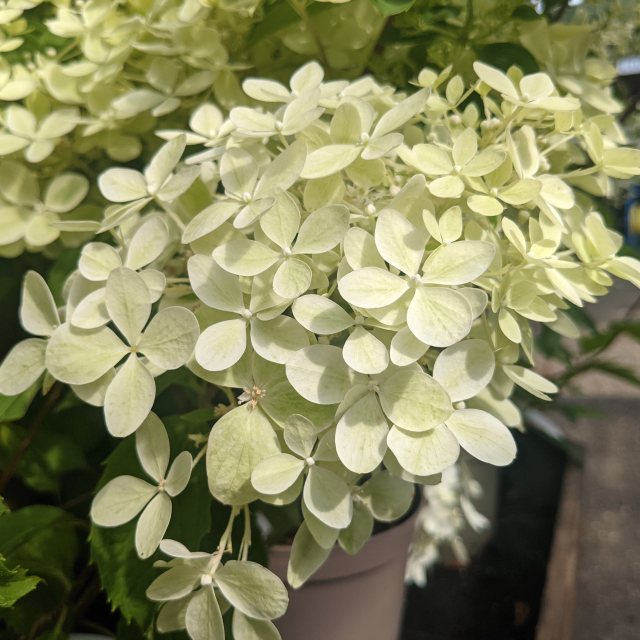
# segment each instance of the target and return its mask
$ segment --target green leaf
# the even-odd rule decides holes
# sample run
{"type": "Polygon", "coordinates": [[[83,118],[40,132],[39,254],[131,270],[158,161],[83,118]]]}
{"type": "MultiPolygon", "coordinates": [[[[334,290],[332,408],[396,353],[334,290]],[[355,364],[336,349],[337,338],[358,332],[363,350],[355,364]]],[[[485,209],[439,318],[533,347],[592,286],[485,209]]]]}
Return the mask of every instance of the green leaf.
{"type": "Polygon", "coordinates": [[[0,519],[0,554],[8,559],[9,566],[13,568],[21,567],[28,572],[41,578],[35,589],[23,596],[19,606],[1,611],[0,617],[11,627],[26,634],[32,626],[34,619],[56,610],[72,588],[74,577],[74,568],[78,551],[77,522],[71,515],[56,507],[45,505],[32,505],[3,515],[0,519]]]}
{"type": "Polygon", "coordinates": [[[28,575],[28,571],[18,566],[10,569],[5,558],[0,554],[0,608],[12,607],[18,600],[35,589],[41,578],[36,576],[28,575]]]}
{"type": "Polygon", "coordinates": [[[0,395],[0,422],[12,422],[20,420],[26,413],[38,389],[37,385],[32,385],[30,388],[18,395],[10,396],[0,395]]]}
{"type": "Polygon", "coordinates": [[[371,0],[384,16],[392,16],[407,12],[412,8],[416,1],[417,0],[371,0]]]}

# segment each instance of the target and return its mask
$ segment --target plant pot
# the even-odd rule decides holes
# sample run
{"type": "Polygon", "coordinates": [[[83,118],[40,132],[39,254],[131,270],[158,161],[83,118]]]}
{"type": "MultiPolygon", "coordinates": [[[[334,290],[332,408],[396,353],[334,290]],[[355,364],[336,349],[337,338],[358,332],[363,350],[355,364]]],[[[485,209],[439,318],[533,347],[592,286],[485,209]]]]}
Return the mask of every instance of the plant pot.
{"type": "MultiPolygon", "coordinates": [[[[290,602],[286,615],[275,622],[284,640],[399,640],[405,594],[404,577],[408,548],[412,538],[416,519],[415,515],[396,526],[373,536],[357,555],[351,556],[336,545],[324,565],[298,590],[289,589],[290,602]]],[[[269,556],[270,568],[286,583],[287,568],[291,546],[279,545],[271,548],[269,556]]]]}

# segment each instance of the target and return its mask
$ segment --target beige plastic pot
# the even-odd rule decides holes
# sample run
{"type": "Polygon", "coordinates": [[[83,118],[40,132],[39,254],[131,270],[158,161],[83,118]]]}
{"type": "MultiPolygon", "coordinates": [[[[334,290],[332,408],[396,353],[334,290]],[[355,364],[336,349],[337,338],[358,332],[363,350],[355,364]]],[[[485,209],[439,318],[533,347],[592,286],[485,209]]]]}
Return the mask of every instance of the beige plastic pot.
{"type": "MultiPolygon", "coordinates": [[[[332,551],[324,565],[302,588],[295,590],[289,589],[290,602],[286,615],[275,622],[284,640],[399,640],[405,594],[404,575],[408,550],[415,524],[415,515],[397,526],[373,536],[356,556],[350,556],[337,546],[332,551]]],[[[290,546],[273,546],[269,553],[270,567],[285,583],[290,546]]]]}

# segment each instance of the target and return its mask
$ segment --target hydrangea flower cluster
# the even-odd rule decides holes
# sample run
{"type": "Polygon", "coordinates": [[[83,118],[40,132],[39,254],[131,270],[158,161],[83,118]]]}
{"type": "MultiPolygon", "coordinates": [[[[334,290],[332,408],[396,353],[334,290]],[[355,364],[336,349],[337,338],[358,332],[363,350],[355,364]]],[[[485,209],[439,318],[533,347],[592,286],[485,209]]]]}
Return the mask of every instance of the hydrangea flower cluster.
{"type": "MultiPolygon", "coordinates": [[[[16,345],[0,367],[0,393],[11,395],[24,391],[44,375],[45,389],[55,380],[71,385],[81,399],[103,408],[108,431],[118,438],[135,434],[138,457],[152,484],[133,475],[115,478],[96,496],[92,514],[98,526],[117,526],[139,515],[134,544],[142,558],[160,549],[173,558],[149,591],[150,599],[164,603],[158,623],[164,630],[186,629],[192,639],[222,637],[221,612],[232,606],[239,638],[278,636],[270,621],[283,613],[287,598],[278,579],[246,559],[251,538],[250,504],[257,499],[280,506],[300,499],[304,520],[294,539],[288,580],[299,587],[326,558],[336,541],[355,554],[372,534],[374,521],[396,520],[411,507],[414,483],[432,484],[459,459],[461,450],[491,465],[508,465],[517,453],[510,428],[520,425],[520,413],[510,398],[516,385],[545,400],[557,389],[534,371],[533,322],[543,322],[563,335],[577,335],[566,309],[603,296],[617,275],[640,286],[640,261],[617,255],[622,237],[607,228],[587,195],[611,180],[640,174],[640,152],[626,147],[615,121],[554,84],[548,75],[474,63],[477,80],[467,87],[460,76],[423,70],[410,96],[368,78],[325,82],[321,65],[309,62],[293,75],[288,86],[271,80],[247,79],[242,87],[256,105],[233,107],[226,118],[215,104],[203,101],[194,112],[189,129],[164,129],[161,134],[166,141],[143,170],[110,167],[99,175],[98,189],[110,203],[99,220],[79,217],[76,223],[101,234],[101,240],[85,244],[58,309],[44,280],[33,272],[25,278],[21,316],[25,329],[35,336],[16,345]],[[190,453],[179,453],[170,467],[165,428],[152,412],[158,375],[186,366],[185,376],[194,376],[221,389],[229,399],[192,463],[190,453]],[[205,463],[211,496],[232,508],[228,527],[213,554],[162,539],[171,517],[171,499],[185,489],[192,465],[205,463]],[[238,560],[227,560],[234,519],[244,513],[245,532],[238,560]]],[[[57,211],[63,186],[78,201],[82,183],[73,177],[58,177],[46,190],[40,211],[57,211]]],[[[47,147],[35,126],[36,153],[47,147]]],[[[14,207],[31,206],[19,192],[14,207]]],[[[155,108],[169,109],[164,96],[155,108]]]]}

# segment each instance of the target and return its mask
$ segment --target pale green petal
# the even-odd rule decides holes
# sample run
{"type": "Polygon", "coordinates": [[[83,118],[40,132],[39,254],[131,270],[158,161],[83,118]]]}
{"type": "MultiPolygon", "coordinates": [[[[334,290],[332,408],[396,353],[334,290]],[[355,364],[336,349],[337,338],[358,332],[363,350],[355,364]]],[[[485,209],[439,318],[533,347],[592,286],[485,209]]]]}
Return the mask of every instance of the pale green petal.
{"type": "Polygon", "coordinates": [[[422,111],[426,104],[428,95],[428,90],[422,89],[401,101],[382,116],[376,125],[372,133],[372,137],[380,137],[405,125],[409,120],[422,111]]]}
{"type": "Polygon", "coordinates": [[[138,349],[143,354],[155,365],[163,369],[175,369],[184,365],[192,354],[199,335],[199,329],[198,322],[193,313],[184,307],[165,307],[152,319],[139,342],[138,349]]]}
{"type": "Polygon", "coordinates": [[[82,299],[72,312],[70,322],[75,326],[82,329],[96,329],[108,323],[110,319],[106,305],[106,288],[101,288],[94,291],[82,299]]]}
{"type": "Polygon", "coordinates": [[[229,114],[229,119],[238,129],[242,134],[251,137],[263,138],[272,134],[275,132],[275,117],[270,113],[264,113],[251,108],[241,107],[234,107],[229,114]]]}
{"type": "Polygon", "coordinates": [[[322,178],[338,172],[350,165],[360,154],[360,148],[356,146],[348,144],[335,144],[322,147],[312,152],[307,156],[304,167],[301,174],[301,178],[308,179],[322,178]]]}
{"type": "Polygon", "coordinates": [[[492,347],[485,340],[473,339],[460,342],[443,350],[438,356],[433,367],[433,376],[447,391],[453,402],[463,401],[476,395],[490,383],[495,369],[495,358],[492,347]]]}
{"type": "Polygon", "coordinates": [[[296,202],[289,194],[282,192],[277,197],[272,207],[260,217],[260,227],[267,237],[273,242],[283,249],[290,248],[299,229],[301,218],[299,208],[296,202]]]}
{"type": "Polygon", "coordinates": [[[183,451],[175,458],[166,477],[165,490],[169,496],[174,497],[183,492],[189,482],[193,466],[193,458],[189,452],[183,451]]]}
{"type": "Polygon", "coordinates": [[[409,221],[406,217],[395,211],[389,209],[381,211],[376,222],[375,237],[375,243],[380,254],[387,262],[407,275],[413,275],[417,273],[421,264],[427,240],[427,234],[409,221]]]}
{"type": "Polygon", "coordinates": [[[317,570],[325,561],[331,552],[331,548],[326,549],[319,545],[311,534],[306,523],[302,522],[294,538],[291,551],[287,573],[287,580],[294,589],[301,587],[317,570]]]}
{"type": "Polygon", "coordinates": [[[360,114],[358,108],[352,103],[348,102],[344,102],[337,107],[331,120],[330,127],[330,135],[333,142],[344,144],[358,144],[362,128],[362,124],[360,114]]]}
{"type": "Polygon", "coordinates": [[[504,208],[498,199],[483,195],[473,195],[467,199],[467,203],[470,209],[475,212],[485,216],[496,216],[501,214],[504,208]]]}
{"type": "Polygon", "coordinates": [[[301,504],[301,508],[304,521],[309,531],[317,543],[324,549],[329,549],[333,547],[337,541],[340,530],[328,526],[311,513],[303,501],[301,504]]]}
{"type": "Polygon", "coordinates": [[[273,279],[273,286],[275,293],[285,299],[295,299],[307,291],[311,285],[312,277],[312,271],[307,263],[294,257],[288,257],[281,263],[276,272],[273,279]]]}
{"type": "Polygon", "coordinates": [[[85,245],[82,250],[78,264],[79,271],[87,280],[99,282],[106,281],[110,273],[114,270],[122,266],[122,261],[120,255],[116,249],[110,245],[99,242],[93,242],[85,245]]]}
{"type": "Polygon", "coordinates": [[[496,250],[495,245],[481,241],[463,240],[442,246],[432,252],[425,262],[423,269],[423,282],[430,284],[449,285],[459,285],[471,282],[482,275],[488,268],[493,260],[496,250]]]}
{"type": "Polygon", "coordinates": [[[463,409],[455,412],[447,419],[446,424],[463,448],[474,457],[486,463],[499,466],[504,466],[510,464],[516,456],[516,443],[509,429],[496,418],[487,412],[476,409],[463,409]]]}
{"type": "Polygon", "coordinates": [[[159,611],[156,620],[156,627],[159,633],[166,633],[174,631],[183,631],[185,628],[185,621],[186,609],[190,600],[186,598],[178,601],[168,601],[160,605],[159,611]]]}
{"type": "Polygon", "coordinates": [[[189,244],[216,230],[236,213],[240,209],[240,205],[234,202],[216,202],[204,209],[193,218],[186,227],[183,232],[182,239],[183,244],[189,244]]]}
{"type": "Polygon", "coordinates": [[[297,352],[286,364],[286,372],[287,378],[296,391],[304,398],[316,404],[336,404],[342,401],[346,393],[353,383],[353,379],[347,366],[344,362],[341,349],[337,347],[328,345],[312,345],[297,352]]]}
{"type": "Polygon", "coordinates": [[[160,492],[150,501],[141,514],[136,526],[135,535],[135,547],[138,555],[141,559],[145,559],[151,556],[157,549],[168,527],[171,518],[172,508],[171,500],[164,492],[160,492]]]}
{"type": "MultiPolygon", "coordinates": [[[[361,155],[362,161],[376,160],[387,154],[401,145],[404,139],[402,133],[391,133],[378,137],[374,137],[370,139],[361,155]]],[[[380,165],[383,172],[384,170],[384,165],[380,165]]],[[[347,173],[351,168],[353,167],[347,167],[347,173]]]]}
{"type": "Polygon", "coordinates": [[[468,335],[473,320],[471,309],[465,297],[457,291],[448,288],[426,287],[418,287],[408,309],[407,316],[407,322],[411,331],[419,340],[428,345],[439,347],[446,347],[456,343],[468,335]]]}
{"type": "Polygon", "coordinates": [[[146,168],[144,172],[144,179],[148,187],[148,192],[152,195],[156,194],[165,183],[178,163],[184,151],[186,144],[186,137],[181,135],[164,144],[155,154],[146,168]]]}
{"type": "Polygon", "coordinates": [[[258,165],[255,158],[251,154],[245,150],[240,148],[234,147],[225,152],[220,162],[220,174],[222,183],[227,193],[234,194],[241,197],[245,192],[253,193],[258,174],[258,165]]]}
{"type": "Polygon", "coordinates": [[[152,217],[144,222],[137,230],[127,245],[127,251],[126,255],[125,266],[136,271],[148,265],[159,257],[166,247],[169,241],[169,232],[166,223],[160,217],[152,217]]]}
{"type": "Polygon", "coordinates": [[[504,189],[500,190],[499,195],[500,199],[509,204],[519,206],[531,201],[539,194],[541,188],[541,184],[538,180],[530,179],[523,179],[504,189]]]}
{"type": "Polygon", "coordinates": [[[158,416],[154,413],[150,413],[135,433],[136,451],[141,464],[143,468],[157,483],[164,479],[168,466],[170,451],[169,439],[165,428],[158,416]]]}
{"type": "Polygon", "coordinates": [[[357,554],[369,539],[373,533],[374,521],[373,517],[365,505],[357,502],[354,505],[353,517],[348,527],[340,531],[338,540],[341,547],[345,552],[351,555],[357,554]]]}
{"type": "Polygon", "coordinates": [[[478,177],[487,175],[496,169],[501,165],[505,158],[503,153],[490,149],[485,149],[479,153],[465,165],[462,171],[463,174],[470,177],[478,177]]]}
{"type": "Polygon", "coordinates": [[[405,431],[393,426],[389,433],[387,441],[389,447],[404,470],[414,475],[421,476],[426,476],[440,473],[455,463],[459,456],[460,448],[457,440],[445,425],[440,425],[430,431],[418,432],[405,431]]]}
{"type": "Polygon", "coordinates": [[[518,385],[533,395],[544,400],[551,400],[547,393],[558,393],[558,387],[553,383],[542,376],[529,369],[516,365],[506,365],[502,368],[506,375],[518,385]]]}
{"type": "Polygon", "coordinates": [[[38,248],[43,247],[55,241],[59,237],[60,232],[53,224],[59,221],[58,215],[52,212],[43,212],[34,214],[26,225],[24,238],[28,247],[38,248]]]}
{"type": "Polygon", "coordinates": [[[110,272],[106,287],[106,306],[110,317],[130,345],[134,346],[139,339],[143,329],[151,313],[151,307],[149,291],[141,277],[134,271],[122,267],[110,272]]]}
{"type": "Polygon", "coordinates": [[[405,327],[396,332],[391,342],[389,351],[391,361],[398,366],[407,366],[419,360],[427,351],[429,347],[413,335],[408,327],[405,327]]]}
{"type": "Polygon", "coordinates": [[[350,523],[353,509],[350,491],[346,483],[338,476],[327,469],[313,465],[309,470],[303,493],[303,500],[309,511],[327,525],[333,528],[341,529],[346,527],[350,523]]]}
{"type": "Polygon", "coordinates": [[[52,295],[44,279],[36,271],[28,271],[23,278],[22,297],[20,309],[20,317],[23,328],[31,334],[41,336],[50,336],[60,323],[58,312],[52,295]]]}
{"type": "Polygon", "coordinates": [[[260,242],[238,238],[216,248],[213,253],[213,258],[222,268],[230,273],[243,276],[253,276],[261,273],[276,263],[280,256],[274,251],[260,242]]]}
{"type": "Polygon", "coordinates": [[[234,607],[246,615],[259,620],[272,620],[283,615],[289,603],[289,598],[286,587],[277,576],[266,568],[256,562],[229,560],[216,571],[216,583],[222,594],[234,607]]]}
{"type": "Polygon", "coordinates": [[[414,146],[412,150],[400,150],[399,154],[404,161],[427,175],[438,176],[448,175],[453,169],[453,164],[449,154],[442,149],[431,144],[419,144],[414,146]]]}
{"type": "Polygon", "coordinates": [[[349,226],[349,211],[345,205],[328,205],[311,213],[302,224],[293,248],[295,253],[304,254],[314,254],[323,253],[332,249],[341,242],[349,226]]]}
{"type": "MultiPolygon", "coordinates": [[[[23,239],[30,213],[28,210],[11,206],[0,206],[0,247],[6,247],[23,239]]],[[[19,253],[24,249],[21,246],[19,253]]]]}
{"type": "Polygon", "coordinates": [[[45,193],[44,200],[45,207],[49,210],[58,213],[62,213],[70,211],[77,207],[85,197],[89,190],[89,183],[86,177],[82,175],[73,173],[66,173],[57,176],[50,182],[45,193]]]}
{"type": "Polygon", "coordinates": [[[318,431],[312,422],[303,415],[293,414],[287,421],[284,427],[284,439],[288,447],[296,454],[304,458],[310,456],[317,439],[318,431]]]}
{"type": "MultiPolygon", "coordinates": [[[[17,162],[9,161],[3,161],[0,165],[0,175],[2,175],[2,198],[9,203],[17,205],[28,206],[32,206],[38,201],[40,196],[38,183],[36,175],[21,164],[17,162]]],[[[3,212],[3,216],[8,215],[3,212]]]]}
{"type": "Polygon", "coordinates": [[[124,437],[134,432],[148,416],[154,403],[156,388],[154,378],[140,361],[135,354],[131,354],[125,363],[121,367],[106,391],[104,408],[106,425],[110,433],[116,437],[124,437]]]}
{"type": "Polygon", "coordinates": [[[305,463],[298,458],[286,453],[281,453],[266,459],[259,463],[253,471],[251,475],[251,482],[253,486],[258,492],[268,495],[276,495],[282,493],[288,489],[300,476],[305,467],[305,463]]]}
{"type": "Polygon", "coordinates": [[[335,437],[336,449],[341,462],[350,470],[356,473],[370,473],[381,463],[387,448],[386,442],[389,426],[375,394],[369,393],[348,409],[338,422],[335,437]]]}
{"type": "Polygon", "coordinates": [[[383,381],[379,387],[380,402],[384,412],[391,422],[405,430],[412,431],[424,431],[432,429],[443,422],[453,411],[450,399],[445,389],[429,375],[411,368],[398,371],[383,381]]]}
{"type": "Polygon", "coordinates": [[[206,457],[207,472],[209,488],[213,496],[225,504],[239,505],[247,503],[259,497],[251,484],[251,473],[261,461],[281,452],[277,436],[268,420],[259,408],[252,408],[250,404],[245,404],[231,410],[216,422],[210,433],[206,457]]]}
{"type": "Polygon", "coordinates": [[[166,278],[163,272],[148,268],[138,273],[146,285],[149,292],[150,300],[152,303],[158,301],[165,291],[166,285],[166,278]]]}
{"type": "Polygon", "coordinates": [[[220,608],[212,587],[203,587],[192,597],[187,607],[185,618],[185,622],[187,631],[191,640],[224,640],[225,636],[224,625],[220,608]]]}
{"type": "Polygon", "coordinates": [[[366,267],[347,274],[340,279],[338,287],[341,294],[346,301],[357,307],[373,309],[387,306],[397,301],[409,288],[409,284],[404,279],[378,267],[366,267]]]}
{"type": "Polygon", "coordinates": [[[247,341],[247,323],[241,319],[234,319],[214,324],[203,331],[197,341],[195,348],[195,357],[198,364],[208,371],[221,371],[235,364],[245,352],[247,341]]]}
{"type": "Polygon", "coordinates": [[[282,640],[280,634],[274,624],[267,620],[258,620],[245,616],[239,610],[234,610],[232,622],[232,631],[234,640],[282,640]]]}
{"type": "Polygon", "coordinates": [[[477,153],[478,145],[477,135],[473,129],[467,128],[456,137],[453,144],[452,153],[454,164],[459,167],[465,167],[477,153]]]}
{"type": "Polygon", "coordinates": [[[456,198],[460,197],[464,190],[464,183],[458,176],[448,175],[434,180],[428,185],[429,191],[435,196],[441,198],[456,198]]]}
{"type": "Polygon", "coordinates": [[[218,310],[239,313],[244,310],[243,297],[238,278],[223,269],[210,257],[202,255],[195,255],[188,260],[188,270],[190,282],[196,295],[207,305],[218,310]]]}
{"type": "Polygon", "coordinates": [[[271,320],[265,321],[257,319],[252,319],[250,335],[252,345],[257,354],[269,361],[281,364],[286,364],[295,353],[308,346],[309,341],[306,331],[294,319],[287,316],[279,316],[271,320]]]}
{"type": "Polygon", "coordinates": [[[362,485],[359,495],[377,520],[384,522],[391,522],[403,516],[410,508],[414,497],[415,491],[413,484],[396,477],[385,470],[377,473],[362,485]]]}
{"type": "Polygon", "coordinates": [[[369,331],[360,326],[353,330],[343,346],[343,356],[346,363],[355,371],[364,374],[377,374],[383,372],[387,367],[389,363],[389,353],[385,345],[369,331]]]}
{"type": "Polygon", "coordinates": [[[0,394],[7,396],[18,395],[32,386],[45,370],[45,352],[47,344],[45,340],[32,338],[20,342],[13,346],[0,366],[0,394]]]}
{"type": "Polygon", "coordinates": [[[153,581],[146,591],[147,597],[153,601],[172,601],[181,599],[189,595],[199,582],[201,573],[199,569],[193,566],[181,564],[173,567],[166,571],[153,581]]]}
{"type": "Polygon", "coordinates": [[[119,362],[127,354],[128,349],[112,330],[106,327],[89,331],[80,330],[65,324],[59,327],[52,335],[47,346],[46,357],[46,366],[48,370],[57,380],[70,384],[83,384],[90,383],[98,379],[119,362]]]}
{"type": "Polygon", "coordinates": [[[354,325],[354,319],[339,305],[325,296],[310,294],[301,297],[294,301],[292,311],[294,318],[306,329],[320,335],[329,335],[340,332],[354,325]]]}
{"type": "Polygon", "coordinates": [[[254,198],[263,197],[267,195],[273,195],[279,190],[286,192],[296,181],[299,178],[305,162],[307,154],[307,149],[306,144],[302,141],[295,141],[282,151],[279,155],[274,158],[266,168],[259,179],[255,189],[254,198]]]}
{"type": "Polygon", "coordinates": [[[358,227],[351,227],[345,235],[343,245],[344,254],[350,267],[354,270],[356,270],[366,267],[377,267],[385,269],[385,264],[377,249],[375,241],[373,236],[365,230],[358,227]]]}
{"type": "Polygon", "coordinates": [[[632,148],[614,148],[610,149],[605,149],[603,153],[602,163],[605,172],[617,178],[622,178],[640,175],[640,150],[632,148]]]}
{"type": "Polygon", "coordinates": [[[107,170],[98,176],[98,186],[103,196],[109,201],[118,203],[131,201],[144,198],[148,195],[147,190],[147,185],[143,175],[136,170],[123,168],[112,168],[107,170]]]}
{"type": "Polygon", "coordinates": [[[115,478],[102,487],[93,500],[90,515],[94,523],[99,526],[112,527],[119,526],[133,519],[145,506],[157,491],[156,487],[140,479],[126,475],[115,478]]]}
{"type": "Polygon", "coordinates": [[[508,76],[498,69],[481,62],[473,62],[473,69],[481,80],[490,87],[503,94],[511,98],[517,99],[519,95],[515,86],[508,76]]]}

